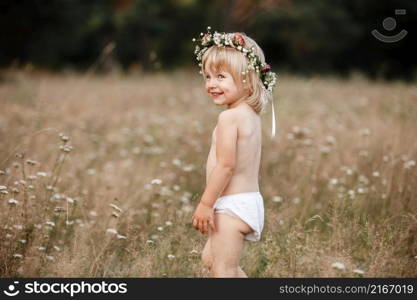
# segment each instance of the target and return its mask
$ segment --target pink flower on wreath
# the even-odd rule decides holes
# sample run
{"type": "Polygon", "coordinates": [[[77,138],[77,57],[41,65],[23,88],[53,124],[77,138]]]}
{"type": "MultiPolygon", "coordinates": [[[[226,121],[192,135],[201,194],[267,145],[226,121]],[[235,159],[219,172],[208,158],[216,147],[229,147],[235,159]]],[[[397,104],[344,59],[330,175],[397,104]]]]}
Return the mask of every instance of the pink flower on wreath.
{"type": "Polygon", "coordinates": [[[243,46],[245,45],[245,41],[243,37],[240,33],[235,33],[234,36],[234,43],[238,45],[243,46]]]}
{"type": "Polygon", "coordinates": [[[206,45],[209,41],[211,38],[211,34],[206,33],[202,38],[202,45],[206,45]]]}
{"type": "Polygon", "coordinates": [[[262,71],[261,69],[262,73],[266,73],[270,71],[271,70],[271,66],[269,64],[265,64],[262,69],[262,71]]]}

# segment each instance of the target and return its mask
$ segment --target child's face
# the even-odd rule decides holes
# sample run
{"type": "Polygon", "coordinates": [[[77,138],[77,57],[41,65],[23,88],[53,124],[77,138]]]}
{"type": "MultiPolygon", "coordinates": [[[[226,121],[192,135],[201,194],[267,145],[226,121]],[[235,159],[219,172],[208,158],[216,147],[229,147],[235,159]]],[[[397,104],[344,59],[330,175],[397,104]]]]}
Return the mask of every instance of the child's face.
{"type": "Polygon", "coordinates": [[[235,81],[230,73],[224,70],[213,71],[211,70],[207,70],[204,72],[205,80],[205,88],[207,92],[211,97],[216,105],[229,105],[241,99],[244,95],[243,90],[240,86],[236,85],[235,81]]]}

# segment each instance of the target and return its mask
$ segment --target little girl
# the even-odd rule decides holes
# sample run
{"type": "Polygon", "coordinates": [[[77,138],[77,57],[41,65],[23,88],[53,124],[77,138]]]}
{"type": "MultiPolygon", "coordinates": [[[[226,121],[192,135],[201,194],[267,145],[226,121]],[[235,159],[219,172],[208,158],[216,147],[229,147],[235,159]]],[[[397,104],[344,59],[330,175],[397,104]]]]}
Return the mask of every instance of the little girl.
{"type": "MultiPolygon", "coordinates": [[[[240,267],[239,262],[245,240],[259,242],[264,222],[263,198],[259,191],[258,177],[261,154],[261,122],[260,115],[268,101],[272,99],[272,89],[276,80],[276,76],[265,62],[264,53],[255,41],[242,33],[211,33],[208,26],[208,34],[201,33],[195,53],[205,79],[205,89],[212,99],[215,105],[227,105],[227,109],[219,114],[217,124],[212,133],[212,142],[206,166],[206,187],[201,199],[193,215],[193,227],[209,237],[202,254],[203,265],[210,270],[213,277],[248,277],[240,267]]],[[[275,119],[273,110],[272,136],[275,135],[275,119]]]]}

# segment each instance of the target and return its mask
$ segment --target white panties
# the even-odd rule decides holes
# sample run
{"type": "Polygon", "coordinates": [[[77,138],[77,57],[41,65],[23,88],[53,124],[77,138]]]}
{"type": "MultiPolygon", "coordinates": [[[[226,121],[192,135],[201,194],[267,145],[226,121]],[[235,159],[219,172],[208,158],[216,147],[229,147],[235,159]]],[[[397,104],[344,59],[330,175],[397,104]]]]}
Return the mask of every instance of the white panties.
{"type": "Polygon", "coordinates": [[[236,217],[240,219],[249,225],[254,231],[245,236],[245,239],[249,241],[259,241],[260,239],[264,223],[264,212],[263,199],[262,195],[258,192],[249,192],[247,193],[242,193],[232,194],[221,197],[216,200],[214,207],[214,212],[226,214],[236,217]]]}

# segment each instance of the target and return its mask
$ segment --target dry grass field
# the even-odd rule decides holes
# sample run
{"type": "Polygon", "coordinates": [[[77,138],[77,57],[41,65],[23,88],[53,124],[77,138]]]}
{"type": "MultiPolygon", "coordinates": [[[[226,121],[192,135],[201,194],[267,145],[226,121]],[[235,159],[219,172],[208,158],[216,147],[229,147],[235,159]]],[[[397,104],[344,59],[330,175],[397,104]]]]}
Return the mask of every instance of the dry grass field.
{"type": "MultiPolygon", "coordinates": [[[[200,254],[207,238],[191,227],[191,215],[204,190],[206,161],[212,131],[221,108],[214,105],[202,89],[202,82],[197,73],[187,72],[141,75],[94,75],[69,73],[53,74],[30,70],[3,70],[0,77],[0,277],[207,277],[207,272],[201,268],[200,254]]],[[[275,94],[278,136],[272,141],[270,137],[271,121],[270,105],[263,117],[263,141],[260,186],[265,202],[266,220],[261,242],[247,243],[241,263],[249,277],[417,277],[417,85],[411,83],[370,81],[357,75],[347,79],[332,77],[304,78],[281,74],[275,94]]]]}

